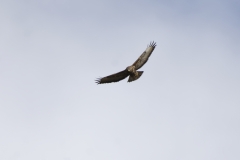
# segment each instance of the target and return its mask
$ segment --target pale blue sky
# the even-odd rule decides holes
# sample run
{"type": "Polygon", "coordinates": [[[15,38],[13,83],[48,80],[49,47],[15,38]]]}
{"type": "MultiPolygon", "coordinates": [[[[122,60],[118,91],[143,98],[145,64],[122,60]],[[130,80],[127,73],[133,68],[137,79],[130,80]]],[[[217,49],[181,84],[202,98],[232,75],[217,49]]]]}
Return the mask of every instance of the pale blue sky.
{"type": "Polygon", "coordinates": [[[234,160],[240,159],[240,54],[240,2],[236,0],[205,1],[103,1],[47,0],[37,1],[21,0],[0,1],[0,154],[1,160],[109,160],[160,160],[210,160],[214,159],[223,160],[229,159],[234,160]],[[132,83],[127,83],[127,79],[115,84],[98,85],[94,83],[95,78],[115,73],[124,69],[138,58],[152,40],[157,41],[157,46],[147,64],[141,70],[145,71],[140,79],[132,83]]]}

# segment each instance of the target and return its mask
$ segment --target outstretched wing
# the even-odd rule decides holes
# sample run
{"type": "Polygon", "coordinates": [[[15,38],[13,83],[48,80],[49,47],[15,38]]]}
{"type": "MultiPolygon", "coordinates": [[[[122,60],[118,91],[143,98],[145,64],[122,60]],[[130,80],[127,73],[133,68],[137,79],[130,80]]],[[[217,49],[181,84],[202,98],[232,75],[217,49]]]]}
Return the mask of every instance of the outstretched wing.
{"type": "Polygon", "coordinates": [[[151,42],[149,46],[147,48],[138,59],[134,62],[133,67],[134,65],[136,70],[137,70],[143,66],[148,60],[148,59],[151,55],[156,46],[156,42],[151,42]]]}
{"type": "Polygon", "coordinates": [[[129,72],[127,70],[123,70],[123,71],[117,73],[101,78],[100,78],[96,80],[95,80],[97,84],[109,83],[116,82],[117,82],[124,79],[129,76],[129,72]]]}

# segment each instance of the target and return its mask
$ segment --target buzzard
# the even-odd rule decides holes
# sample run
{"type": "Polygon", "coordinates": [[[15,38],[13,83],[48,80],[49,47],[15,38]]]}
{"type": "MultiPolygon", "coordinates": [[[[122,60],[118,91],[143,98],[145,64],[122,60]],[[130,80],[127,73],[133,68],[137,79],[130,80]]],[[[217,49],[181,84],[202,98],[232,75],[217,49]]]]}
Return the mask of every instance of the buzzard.
{"type": "Polygon", "coordinates": [[[128,82],[131,82],[136,80],[141,77],[141,76],[143,73],[143,71],[136,71],[139,69],[148,61],[148,59],[151,55],[156,46],[156,42],[150,42],[150,44],[138,59],[130,66],[129,66],[124,70],[119,72],[102,78],[97,78],[99,79],[95,80],[97,84],[109,83],[116,82],[117,82],[124,79],[129,76],[128,82]]]}

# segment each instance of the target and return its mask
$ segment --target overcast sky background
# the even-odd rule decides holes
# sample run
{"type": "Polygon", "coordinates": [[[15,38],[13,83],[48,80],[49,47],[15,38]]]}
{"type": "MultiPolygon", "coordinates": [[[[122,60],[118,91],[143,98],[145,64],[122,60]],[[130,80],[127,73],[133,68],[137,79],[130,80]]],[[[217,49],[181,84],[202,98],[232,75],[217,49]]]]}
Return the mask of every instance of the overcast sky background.
{"type": "Polygon", "coordinates": [[[71,0],[44,0],[40,1],[20,0],[0,0],[0,7],[0,160],[7,160],[182,160],[240,160],[240,24],[240,0],[195,0],[191,1],[185,0],[179,1],[167,0],[129,1],[91,0],[87,1],[71,0]],[[127,79],[118,83],[97,85],[93,82],[96,78],[115,73],[124,69],[136,60],[152,40],[157,41],[157,46],[149,60],[141,70],[145,71],[140,79],[132,83],[127,83],[127,79]]]}

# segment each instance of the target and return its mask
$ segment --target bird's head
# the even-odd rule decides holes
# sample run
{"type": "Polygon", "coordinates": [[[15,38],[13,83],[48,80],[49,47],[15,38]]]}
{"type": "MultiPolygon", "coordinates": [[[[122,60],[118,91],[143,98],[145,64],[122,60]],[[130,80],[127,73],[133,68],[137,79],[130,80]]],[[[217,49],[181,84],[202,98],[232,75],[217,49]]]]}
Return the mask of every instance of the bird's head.
{"type": "Polygon", "coordinates": [[[129,66],[126,68],[128,72],[133,72],[135,70],[135,66],[129,66]]]}

